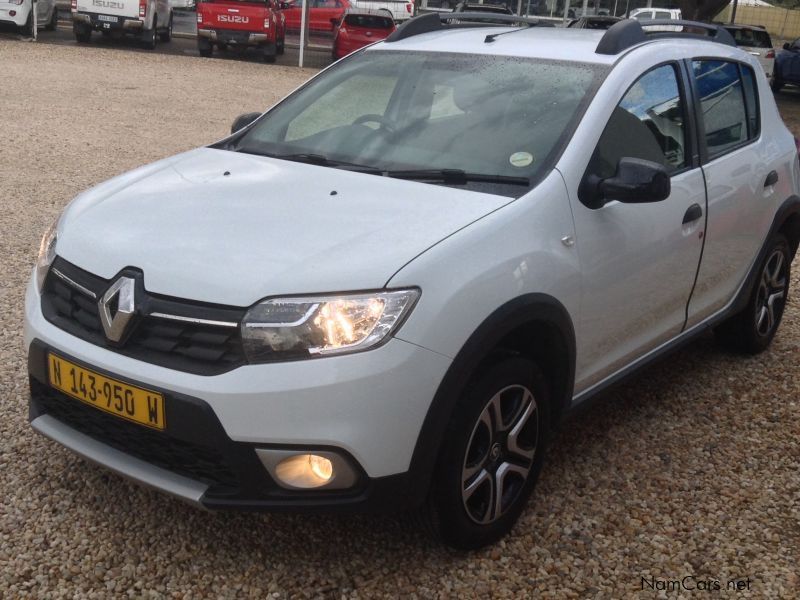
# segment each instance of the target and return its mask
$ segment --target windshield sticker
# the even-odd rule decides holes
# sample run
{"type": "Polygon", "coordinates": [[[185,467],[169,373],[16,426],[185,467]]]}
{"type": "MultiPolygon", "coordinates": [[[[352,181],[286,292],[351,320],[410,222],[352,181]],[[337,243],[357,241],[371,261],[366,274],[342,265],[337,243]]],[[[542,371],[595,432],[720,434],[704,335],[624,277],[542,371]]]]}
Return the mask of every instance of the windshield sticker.
{"type": "Polygon", "coordinates": [[[510,156],[509,160],[510,164],[514,166],[519,168],[528,166],[532,164],[534,160],[533,154],[526,152],[516,152],[510,156]]]}

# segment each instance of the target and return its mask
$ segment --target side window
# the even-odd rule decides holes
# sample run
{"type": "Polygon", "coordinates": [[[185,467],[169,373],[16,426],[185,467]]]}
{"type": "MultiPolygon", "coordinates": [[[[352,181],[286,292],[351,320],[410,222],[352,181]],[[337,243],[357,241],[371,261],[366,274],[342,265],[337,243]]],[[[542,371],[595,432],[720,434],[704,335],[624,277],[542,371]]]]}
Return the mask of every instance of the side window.
{"type": "Polygon", "coordinates": [[[742,64],[741,69],[744,86],[744,90],[748,121],[748,138],[751,139],[758,137],[760,130],[760,106],[758,102],[758,91],[756,77],[752,69],[742,64]]]}
{"type": "Polygon", "coordinates": [[[671,19],[671,13],[667,11],[656,11],[655,14],[655,19],[671,19]]]}
{"type": "Polygon", "coordinates": [[[700,101],[705,136],[709,157],[716,157],[748,139],[748,122],[742,83],[739,74],[739,68],[737,63],[715,60],[693,61],[693,69],[700,101]]]}
{"type": "Polygon", "coordinates": [[[619,160],[623,157],[645,159],[662,165],[671,173],[686,166],[686,145],[684,111],[684,102],[679,88],[676,70],[673,65],[666,65],[647,72],[630,88],[614,111],[596,147],[589,165],[588,172],[601,178],[614,176],[619,160]]]}

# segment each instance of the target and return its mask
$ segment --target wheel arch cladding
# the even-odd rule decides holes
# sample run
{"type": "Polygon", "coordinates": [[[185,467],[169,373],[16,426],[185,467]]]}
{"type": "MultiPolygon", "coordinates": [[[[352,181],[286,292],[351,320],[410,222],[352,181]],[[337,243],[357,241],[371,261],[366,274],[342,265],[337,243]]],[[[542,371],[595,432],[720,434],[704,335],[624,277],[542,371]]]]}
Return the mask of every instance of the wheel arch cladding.
{"type": "Polygon", "coordinates": [[[796,255],[800,241],[800,198],[792,195],[781,208],[784,214],[778,217],[782,217],[780,226],[778,227],[778,231],[786,236],[790,244],[792,259],[796,255]]]}
{"type": "Polygon", "coordinates": [[[571,402],[573,390],[575,367],[575,335],[571,317],[565,307],[556,299],[548,295],[534,293],[517,297],[498,308],[473,332],[456,356],[438,388],[424,421],[412,457],[410,470],[417,485],[414,501],[420,504],[424,501],[439,453],[443,434],[461,395],[476,370],[488,360],[493,361],[505,355],[522,355],[533,359],[543,372],[550,387],[552,405],[550,425],[554,427],[571,402]]]}

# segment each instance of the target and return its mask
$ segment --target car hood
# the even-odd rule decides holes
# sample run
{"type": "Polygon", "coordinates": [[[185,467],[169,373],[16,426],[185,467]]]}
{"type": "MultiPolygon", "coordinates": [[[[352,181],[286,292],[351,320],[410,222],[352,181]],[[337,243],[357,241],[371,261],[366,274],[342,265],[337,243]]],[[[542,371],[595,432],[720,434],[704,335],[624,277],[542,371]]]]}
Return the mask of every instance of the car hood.
{"type": "Polygon", "coordinates": [[[247,306],[267,296],[382,288],[398,269],[449,235],[507,203],[511,198],[207,148],[202,148],[149,165],[110,180],[80,195],[68,207],[58,225],[57,254],[79,267],[109,280],[126,266],[142,269],[146,289],[154,293],[226,305],[247,306]]]}

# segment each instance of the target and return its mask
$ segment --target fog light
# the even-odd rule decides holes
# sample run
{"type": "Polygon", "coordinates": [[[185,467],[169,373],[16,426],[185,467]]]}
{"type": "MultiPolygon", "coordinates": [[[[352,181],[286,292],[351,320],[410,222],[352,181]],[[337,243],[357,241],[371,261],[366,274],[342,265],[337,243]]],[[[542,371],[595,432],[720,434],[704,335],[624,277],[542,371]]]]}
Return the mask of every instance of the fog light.
{"type": "Polygon", "coordinates": [[[299,490],[312,490],[316,489],[333,490],[341,490],[354,487],[358,482],[358,471],[354,464],[340,453],[332,450],[320,449],[305,449],[290,450],[275,448],[256,448],[256,454],[275,482],[284,489],[299,490]]]}
{"type": "Polygon", "coordinates": [[[333,464],[328,458],[313,454],[298,454],[283,460],[276,467],[275,472],[277,476],[283,483],[296,488],[314,488],[323,486],[331,482],[335,475],[333,464]]]}

